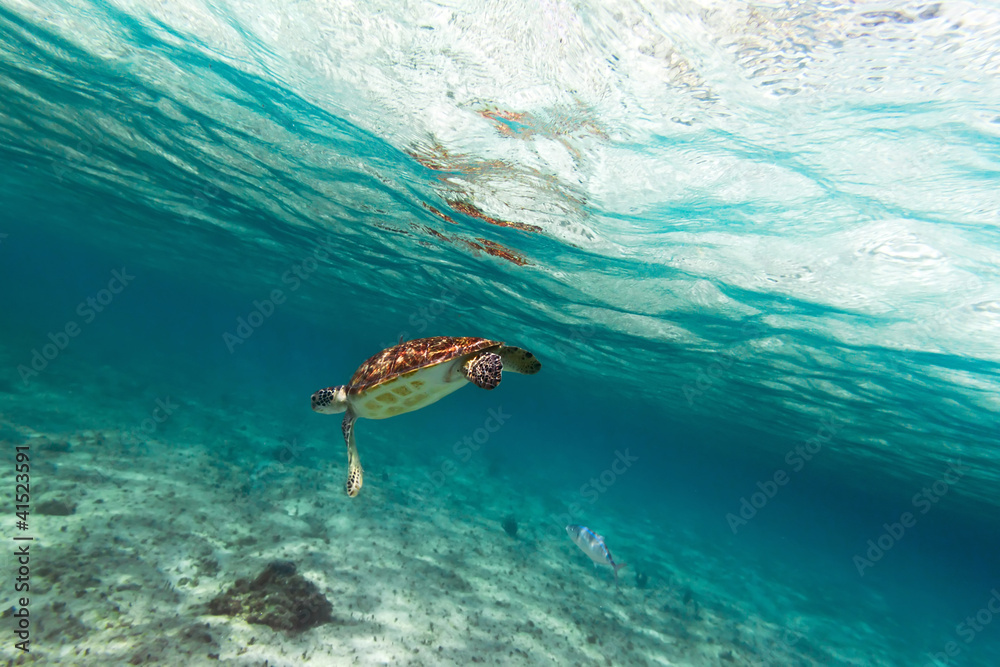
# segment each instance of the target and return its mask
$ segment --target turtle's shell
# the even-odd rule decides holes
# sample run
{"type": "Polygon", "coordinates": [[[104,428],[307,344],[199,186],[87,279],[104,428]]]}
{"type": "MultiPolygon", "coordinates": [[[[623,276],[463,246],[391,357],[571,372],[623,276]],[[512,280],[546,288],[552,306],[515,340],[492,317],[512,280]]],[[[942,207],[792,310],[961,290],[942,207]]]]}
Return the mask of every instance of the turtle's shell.
{"type": "Polygon", "coordinates": [[[383,419],[422,408],[435,402],[467,384],[460,367],[475,353],[502,348],[502,343],[482,338],[468,337],[433,337],[406,342],[387,349],[375,355],[362,364],[352,378],[347,388],[348,399],[356,416],[372,419],[383,419]]]}
{"type": "Polygon", "coordinates": [[[347,389],[349,394],[358,395],[382,384],[431,366],[447,362],[492,348],[502,347],[502,342],[476,337],[453,337],[439,336],[408,341],[381,351],[364,362],[357,370],[349,382],[347,389]]]}

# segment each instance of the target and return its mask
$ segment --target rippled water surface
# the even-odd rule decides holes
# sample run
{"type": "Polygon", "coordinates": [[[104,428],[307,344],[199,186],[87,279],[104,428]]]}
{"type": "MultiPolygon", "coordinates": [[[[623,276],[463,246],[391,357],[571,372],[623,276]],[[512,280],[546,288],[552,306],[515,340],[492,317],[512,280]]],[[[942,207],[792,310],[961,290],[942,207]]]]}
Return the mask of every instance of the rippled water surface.
{"type": "Polygon", "coordinates": [[[31,657],[41,664],[102,659],[298,664],[291,656],[310,653],[317,664],[469,664],[473,657],[505,664],[995,665],[1000,655],[990,602],[997,586],[998,437],[1000,437],[1000,6],[993,2],[11,2],[0,3],[0,440],[47,443],[33,472],[35,501],[73,498],[78,511],[65,517],[37,515],[39,566],[44,546],[94,581],[72,582],[53,564],[41,575],[31,657]],[[493,393],[471,388],[419,412],[385,422],[359,421],[367,485],[359,499],[342,494],[347,465],[337,421],[308,411],[306,398],[318,388],[346,382],[359,363],[397,341],[435,335],[483,336],[531,349],[544,362],[538,377],[511,375],[493,393]],[[204,604],[261,563],[287,557],[329,590],[351,598],[351,620],[290,637],[206,614],[204,604]],[[107,629],[109,613],[95,597],[134,581],[152,582],[178,597],[146,597],[125,587],[115,627],[157,627],[152,607],[174,605],[181,623],[160,631],[180,647],[107,629]],[[630,565],[619,592],[565,537],[564,523],[585,523],[630,565]],[[133,518],[100,538],[119,544],[123,556],[102,567],[97,547],[85,547],[95,524],[133,518]],[[505,422],[464,459],[462,438],[477,438],[492,410],[508,411],[505,422]],[[403,600],[406,576],[438,583],[403,600]],[[202,651],[189,628],[207,624],[213,643],[202,651]],[[176,514],[204,512],[193,526],[167,528],[176,514]],[[523,527],[511,543],[499,525],[511,514],[523,527]],[[626,449],[641,463],[612,469],[626,449]],[[394,557],[391,573],[366,567],[394,557]]]}

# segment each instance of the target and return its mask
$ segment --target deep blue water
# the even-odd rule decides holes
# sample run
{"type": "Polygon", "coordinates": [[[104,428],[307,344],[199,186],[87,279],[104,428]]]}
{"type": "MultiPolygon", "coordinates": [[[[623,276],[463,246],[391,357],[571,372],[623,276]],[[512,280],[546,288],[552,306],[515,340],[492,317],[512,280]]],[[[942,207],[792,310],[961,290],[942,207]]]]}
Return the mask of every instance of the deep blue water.
{"type": "MultiPolygon", "coordinates": [[[[185,470],[163,516],[191,513],[206,500],[182,489],[205,489],[213,525],[243,521],[260,535],[288,503],[322,501],[314,516],[337,546],[327,551],[293,531],[269,548],[218,547],[223,568],[177,601],[184,623],[207,619],[198,604],[250,567],[306,543],[315,576],[335,581],[354,553],[396,553],[401,511],[435,528],[398,554],[403,577],[430,561],[473,583],[461,614],[482,613],[490,602],[480,570],[439,555],[432,538],[462,550],[503,543],[501,516],[517,515],[522,541],[513,556],[533,595],[511,588],[506,623],[530,616],[573,648],[546,637],[547,654],[500,630],[490,646],[470,629],[465,651],[528,647],[505,663],[712,664],[995,665],[1000,657],[1000,633],[989,605],[1000,585],[997,468],[1000,307],[997,176],[1000,172],[1000,9],[993,5],[913,5],[878,13],[855,5],[694,7],[519,5],[364,9],[306,4],[266,20],[251,6],[131,8],[53,3],[0,7],[3,207],[0,216],[0,437],[11,443],[90,431],[126,434],[120,443],[36,464],[36,498],[105,492],[125,515],[131,507],[116,494],[151,470],[185,470]],[[367,484],[356,500],[343,495],[346,466],[338,419],[310,412],[307,399],[315,389],[345,382],[364,359],[399,340],[435,335],[483,336],[531,349],[544,363],[538,376],[508,375],[493,393],[469,387],[415,414],[357,425],[367,484]],[[565,523],[583,523],[604,534],[617,557],[629,562],[620,593],[565,538],[565,523]],[[239,521],[226,484],[250,483],[288,442],[295,454],[254,492],[274,503],[239,521]],[[466,461],[455,448],[498,412],[510,416],[466,461]],[[207,469],[172,468],[177,451],[212,462],[207,469]],[[74,469],[102,469],[98,482],[73,487],[74,469]],[[601,644],[571,633],[593,620],[601,644]],[[162,402],[176,407],[163,423],[148,421],[162,402]],[[690,616],[689,590],[712,617],[690,616]],[[492,534],[467,527],[479,519],[495,526],[492,534]]],[[[468,664],[464,652],[416,655],[417,630],[400,623],[389,629],[406,654],[364,646],[348,629],[262,642],[273,665],[308,646],[320,664],[340,664],[349,646],[362,664],[468,664]]],[[[96,586],[77,590],[50,573],[40,577],[34,659],[54,664],[61,647],[87,645],[72,628],[100,628],[96,586]],[[52,605],[66,598],[74,620],[52,605]]],[[[39,563],[90,523],[83,500],[70,525],[38,516],[39,563]]],[[[176,584],[165,546],[185,539],[166,527],[149,535],[149,565],[176,584]]],[[[218,634],[242,631],[215,619],[219,660],[250,664],[218,634]]],[[[375,617],[426,613],[413,601],[367,609],[375,617]]],[[[126,661],[142,642],[127,634],[110,661],[126,661]]],[[[364,589],[392,588],[377,572],[361,570],[364,589]]],[[[129,576],[93,559],[94,577],[129,576]]]]}

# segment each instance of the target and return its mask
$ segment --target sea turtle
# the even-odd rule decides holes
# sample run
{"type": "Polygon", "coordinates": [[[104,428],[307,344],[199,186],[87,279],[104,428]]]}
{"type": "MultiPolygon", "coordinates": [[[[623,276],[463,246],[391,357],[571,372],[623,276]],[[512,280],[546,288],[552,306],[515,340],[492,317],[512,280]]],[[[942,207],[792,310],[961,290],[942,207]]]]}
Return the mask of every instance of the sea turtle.
{"type": "Polygon", "coordinates": [[[450,337],[440,336],[402,342],[371,357],[358,368],[348,384],[330,387],[317,391],[311,396],[312,410],[325,414],[338,414],[346,411],[342,428],[348,452],[348,478],[345,489],[350,497],[357,496],[363,484],[363,471],[359,461],[354,434],[354,423],[357,418],[383,419],[422,408],[435,402],[470,382],[484,389],[493,389],[500,384],[502,369],[524,374],[536,374],[542,366],[531,352],[496,341],[475,337],[450,337]]]}

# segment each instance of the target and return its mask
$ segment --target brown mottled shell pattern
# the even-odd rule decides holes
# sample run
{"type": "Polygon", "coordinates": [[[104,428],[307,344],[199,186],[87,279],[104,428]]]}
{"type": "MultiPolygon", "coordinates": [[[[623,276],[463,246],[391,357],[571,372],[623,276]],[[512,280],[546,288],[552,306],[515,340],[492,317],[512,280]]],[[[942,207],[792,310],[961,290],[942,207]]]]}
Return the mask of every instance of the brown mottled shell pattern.
{"type": "Polygon", "coordinates": [[[411,373],[426,367],[451,360],[466,355],[501,346],[502,342],[476,337],[455,337],[439,336],[408,341],[381,351],[364,362],[357,370],[351,379],[347,391],[351,394],[357,394],[393,378],[411,373]]]}

